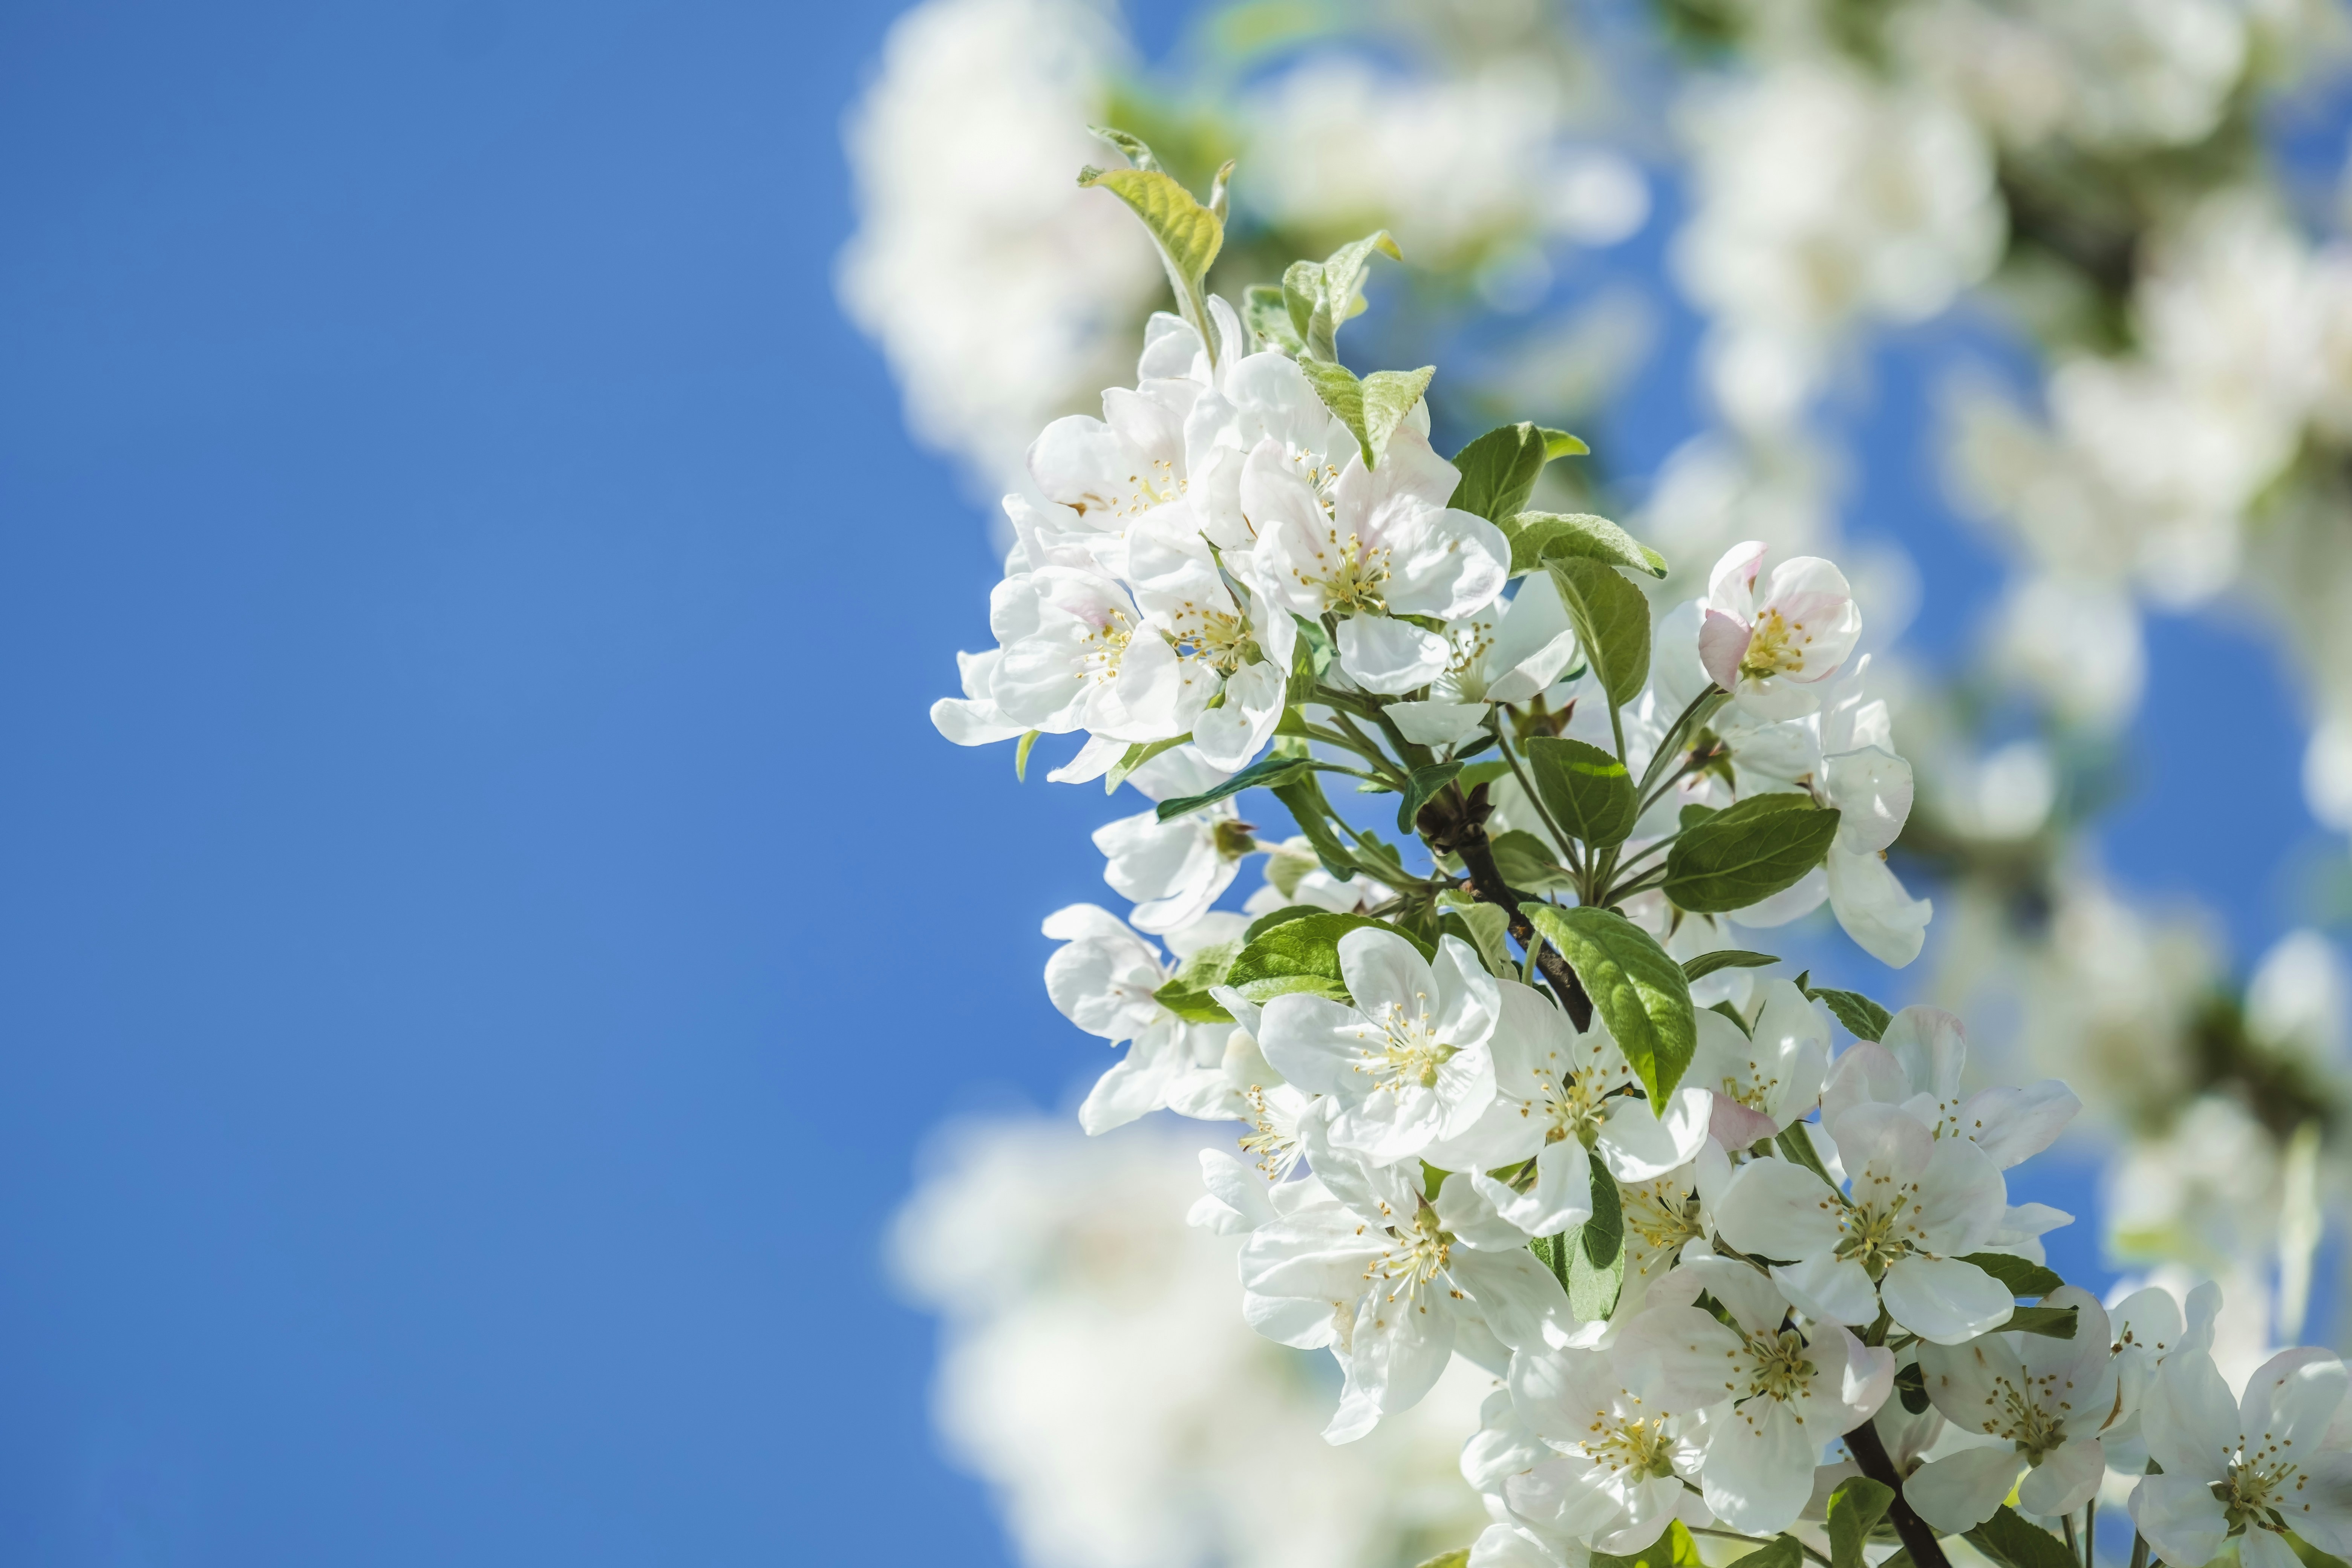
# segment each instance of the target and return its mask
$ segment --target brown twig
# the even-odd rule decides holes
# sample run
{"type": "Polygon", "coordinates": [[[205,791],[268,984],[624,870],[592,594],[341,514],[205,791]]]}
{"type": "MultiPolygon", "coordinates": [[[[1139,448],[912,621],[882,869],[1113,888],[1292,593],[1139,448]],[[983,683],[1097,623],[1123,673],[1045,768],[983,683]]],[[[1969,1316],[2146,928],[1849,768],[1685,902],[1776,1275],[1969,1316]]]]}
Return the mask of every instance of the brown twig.
{"type": "Polygon", "coordinates": [[[1465,799],[1454,785],[1423,807],[1415,823],[1436,851],[1458,855],[1469,877],[1475,898],[1504,910],[1510,933],[1525,951],[1537,953],[1537,966],[1559,999],[1570,1022],[1581,1032],[1591,1025],[1592,1004],[1578,975],[1557,949],[1545,944],[1522,910],[1520,898],[1509,888],[1497,868],[1483,823],[1486,813],[1486,785],[1475,786],[1465,799]]]}
{"type": "Polygon", "coordinates": [[[1949,1568],[1935,1531],[1911,1509],[1902,1493],[1903,1479],[1871,1421],[1867,1420],[1843,1436],[1846,1447],[1865,1476],[1893,1489],[1895,1494],[1885,1515],[1894,1526],[1916,1568],[1949,1568]]]}

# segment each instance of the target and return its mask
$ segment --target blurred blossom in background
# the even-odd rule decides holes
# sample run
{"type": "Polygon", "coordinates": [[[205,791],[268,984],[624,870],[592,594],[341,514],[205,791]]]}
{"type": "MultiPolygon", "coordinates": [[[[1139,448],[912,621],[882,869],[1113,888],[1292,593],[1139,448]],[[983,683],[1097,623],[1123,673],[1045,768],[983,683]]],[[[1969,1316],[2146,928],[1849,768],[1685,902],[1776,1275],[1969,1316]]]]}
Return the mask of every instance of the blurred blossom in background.
{"type": "MultiPolygon", "coordinates": [[[[842,300],[889,356],[914,433],[960,463],[982,529],[1038,426],[1124,381],[1143,314],[1164,303],[1161,273],[1118,204],[1074,184],[1078,164],[1117,161],[1082,121],[1136,131],[1195,189],[1234,157],[1234,226],[1212,283],[1229,297],[1375,226],[1395,234],[1404,266],[1375,272],[1353,360],[1465,366],[1429,392],[1441,450],[1510,418],[1576,428],[1594,457],[1552,468],[1538,503],[1617,515],[1677,563],[1665,604],[1736,539],[1843,554],[1875,615],[1868,645],[1923,786],[1895,863],[1940,906],[1927,957],[1886,1000],[1937,999],[1969,1017],[1989,1077],[2063,1076],[2085,1100],[2072,1187],[2042,1195],[2080,1218],[2048,1239],[2074,1272],[2224,1279],[2232,1306],[2216,1352],[2238,1373],[2296,1334],[2338,1342],[2340,1239],[2322,1221],[2352,1190],[2345,946],[2352,897],[2352,243],[2345,171],[2352,103],[2352,26],[2331,0],[1678,0],[1585,5],[1522,0],[1201,5],[1151,15],[1148,51],[1115,8],[1067,0],[924,0],[898,20],[845,132],[862,218],[839,263],[842,300]],[[2211,811],[2202,756],[2272,758],[2276,777],[2231,782],[2275,810],[2211,811]]],[[[1183,1223],[1197,1141],[1157,1127],[1088,1142],[1062,1117],[958,1127],[902,1215],[896,1250],[904,1288],[942,1317],[939,1420],[951,1447],[996,1487],[1016,1549],[1036,1565],[1414,1562],[1467,1500],[1442,1443],[1411,1426],[1334,1468],[1312,1436],[1331,1391],[1215,1371],[1282,1356],[1232,1317],[1230,1246],[1183,1223]],[[1292,1494],[1379,1498],[1293,1538],[1260,1488],[1270,1468],[1318,1478],[1292,1494]],[[1198,1376],[1140,1364],[1123,1348],[1165,1335],[1200,1342],[1198,1376]],[[1378,1535],[1339,1544],[1343,1516],[1378,1535]]],[[[1862,972],[1822,915],[1785,939],[1862,972]]],[[[1096,1065],[1073,1033],[1072,1079],[1096,1065]]]]}

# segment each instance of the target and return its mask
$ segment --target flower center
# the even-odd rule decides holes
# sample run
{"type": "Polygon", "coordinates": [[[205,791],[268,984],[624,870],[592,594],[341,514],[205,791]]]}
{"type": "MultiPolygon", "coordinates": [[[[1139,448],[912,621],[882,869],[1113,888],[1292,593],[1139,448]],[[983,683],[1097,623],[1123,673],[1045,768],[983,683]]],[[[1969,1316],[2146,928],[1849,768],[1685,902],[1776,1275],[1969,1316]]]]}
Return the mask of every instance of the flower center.
{"type": "Polygon", "coordinates": [[[1253,648],[1250,627],[1245,617],[1226,611],[1206,607],[1192,600],[1184,600],[1170,616],[1171,644],[1180,658],[1200,659],[1222,675],[1231,675],[1249,661],[1253,648]]]}
{"type": "Polygon", "coordinates": [[[1249,1107],[1248,1121],[1253,1131],[1239,1141],[1243,1152],[1255,1157],[1256,1167],[1275,1184],[1286,1180],[1298,1164],[1304,1152],[1297,1136],[1297,1113],[1286,1114],[1269,1106],[1265,1089],[1253,1084],[1244,1096],[1249,1107]]]}
{"type": "Polygon", "coordinates": [[[2307,1482],[2297,1465],[2280,1458],[2280,1445],[2274,1442],[2260,1453],[2249,1453],[2233,1462],[2225,1479],[2213,1485],[2214,1495],[2222,1503],[2231,1535],[2240,1534],[2251,1527],[2283,1531],[2290,1527],[2281,1510],[2307,1513],[2310,1505],[2296,1500],[2307,1482]]]}
{"type": "Polygon", "coordinates": [[[1815,1372],[1801,1337],[1792,1330],[1783,1330],[1775,1335],[1746,1335],[1751,1359],[1748,1386],[1743,1397],[1764,1397],[1786,1402],[1805,1393],[1815,1372]]]}
{"type": "Polygon", "coordinates": [[[1382,1088],[1399,1091],[1408,1083],[1433,1089],[1438,1082],[1440,1068],[1460,1050],[1438,1037],[1428,1010],[1429,999],[1425,994],[1415,996],[1420,1010],[1409,1013],[1401,1003],[1386,1004],[1380,1017],[1383,1041],[1380,1049],[1363,1051],[1356,1070],[1374,1074],[1382,1088]]]}
{"type": "Polygon", "coordinates": [[[1662,1415],[1654,1418],[1596,1419],[1590,1428],[1591,1434],[1580,1444],[1595,1463],[1617,1474],[1631,1474],[1642,1478],[1666,1479],[1674,1475],[1672,1454],[1675,1444],[1666,1432],[1667,1418],[1662,1415]]]}
{"type": "Polygon", "coordinates": [[[1128,476],[1129,492],[1125,500],[1112,509],[1115,516],[1131,517],[1179,498],[1186,491],[1188,480],[1176,474],[1171,459],[1160,458],[1152,461],[1143,473],[1128,476]]]}
{"type": "Polygon", "coordinates": [[[2072,1404],[2063,1396],[2073,1385],[2056,1371],[2039,1374],[2029,1373],[2022,1387],[2004,1376],[1996,1377],[1997,1393],[1986,1400],[1992,1412],[1982,1422],[1983,1432],[2011,1439],[2035,1463],[2065,1443],[2064,1427],[2072,1404]]]}
{"type": "Polygon", "coordinates": [[[1328,609],[1337,614],[1386,614],[1383,587],[1391,574],[1391,552],[1386,546],[1368,547],[1351,531],[1342,544],[1336,528],[1327,531],[1331,550],[1317,552],[1320,573],[1314,576],[1293,569],[1300,583],[1320,589],[1328,609]]]}
{"type": "Polygon", "coordinates": [[[1705,1230],[1699,1221],[1699,1202],[1685,1192],[1670,1190],[1665,1178],[1635,1185],[1620,1187],[1625,1226],[1646,1245],[1659,1254],[1674,1252],[1688,1241],[1701,1237],[1705,1230]]]}
{"type": "Polygon", "coordinates": [[[1580,1075],[1569,1075],[1563,1081],[1547,1075],[1541,1079],[1550,1122],[1546,1131],[1546,1142],[1559,1142],[1573,1137],[1590,1150],[1596,1143],[1608,1087],[1580,1075]]]}
{"type": "Polygon", "coordinates": [[[1888,1202],[1845,1202],[1839,1218],[1844,1237],[1835,1250],[1836,1258],[1859,1261],[1872,1279],[1880,1279],[1887,1266],[1916,1250],[1907,1233],[1915,1228],[1903,1217],[1910,1205],[1911,1193],[1898,1191],[1888,1202]]]}
{"type": "Polygon", "coordinates": [[[1746,1064],[1746,1080],[1728,1075],[1724,1077],[1717,1090],[1748,1109],[1769,1115],[1771,1098],[1781,1083],[1776,1073],[1769,1075],[1759,1061],[1750,1058],[1746,1064]]]}
{"type": "Polygon", "coordinates": [[[1813,639],[1801,621],[1790,622],[1777,608],[1767,608],[1757,616],[1740,667],[1740,675],[1752,679],[1765,679],[1777,674],[1801,672],[1805,666],[1805,651],[1813,639]]]}
{"type": "Polygon", "coordinates": [[[1108,611],[1104,620],[1083,637],[1083,661],[1094,678],[1106,680],[1115,679],[1121,658],[1135,636],[1136,625],[1123,610],[1114,608],[1108,611]]]}

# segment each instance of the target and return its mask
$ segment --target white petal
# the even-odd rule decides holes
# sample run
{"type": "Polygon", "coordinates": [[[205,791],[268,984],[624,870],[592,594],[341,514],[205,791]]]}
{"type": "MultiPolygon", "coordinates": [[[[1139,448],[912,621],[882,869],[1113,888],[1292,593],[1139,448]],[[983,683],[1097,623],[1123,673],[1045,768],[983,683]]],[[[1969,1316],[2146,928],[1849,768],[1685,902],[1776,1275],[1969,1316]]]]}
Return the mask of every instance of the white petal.
{"type": "Polygon", "coordinates": [[[1880,855],[1852,855],[1833,846],[1823,864],[1832,909],[1845,932],[1873,956],[1893,967],[1903,968],[1918,956],[1933,910],[1932,900],[1911,898],[1880,855]]]}
{"type": "Polygon", "coordinates": [[[1912,1257],[1900,1259],[1889,1267],[1880,1287],[1883,1300],[1895,1321],[1928,1341],[1955,1345],[2006,1323],[2014,1310],[2014,1300],[2004,1287],[1976,1266],[1955,1259],[1912,1257]]]}
{"type": "Polygon", "coordinates": [[[2139,1532],[2147,1538],[2165,1563],[2189,1565],[2207,1563],[2221,1551],[2229,1529],[2222,1506],[2211,1492],[2209,1480],[2168,1472],[2142,1479],[2129,1499],[2128,1510],[2139,1532]]]}
{"type": "Polygon", "coordinates": [[[1367,689],[1381,694],[1398,694],[1426,685],[1445,670],[1451,658],[1451,646],[1444,637],[1411,624],[1382,616],[1356,615],[1339,622],[1338,637],[1339,663],[1347,675],[1367,689]]]}
{"type": "Polygon", "coordinates": [[[1769,1272],[1793,1306],[1815,1321],[1850,1325],[1867,1324],[1875,1319],[1879,1304],[1877,1291],[1860,1262],[1817,1254],[1796,1265],[1772,1267],[1769,1272]]]}
{"type": "Polygon", "coordinates": [[[2064,1445],[2044,1456],[2042,1463],[2028,1475],[2020,1489],[2020,1507],[2026,1512],[2045,1517],[2072,1513],[2095,1494],[2105,1471],[2105,1457],[2097,1441],[2086,1439],[2064,1445]]]}
{"type": "Polygon", "coordinates": [[[1903,1494],[1921,1518],[1939,1531],[1959,1534],[1982,1523],[1997,1511],[2028,1463],[2011,1443],[1966,1449],[1927,1463],[1904,1484],[1903,1494]]]}
{"type": "Polygon", "coordinates": [[[1448,747],[1459,744],[1480,731],[1489,707],[1484,702],[1462,703],[1435,700],[1404,700],[1387,703],[1384,710],[1408,741],[1419,745],[1448,747]]]}

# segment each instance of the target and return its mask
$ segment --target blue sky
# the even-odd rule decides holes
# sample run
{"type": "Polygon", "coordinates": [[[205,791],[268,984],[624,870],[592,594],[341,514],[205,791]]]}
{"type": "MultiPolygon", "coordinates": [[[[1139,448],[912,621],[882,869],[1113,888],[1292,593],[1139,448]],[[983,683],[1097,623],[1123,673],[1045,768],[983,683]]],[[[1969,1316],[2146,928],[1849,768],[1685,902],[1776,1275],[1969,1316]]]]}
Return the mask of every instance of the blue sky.
{"type": "MultiPolygon", "coordinates": [[[[1011,1096],[1051,1105],[1091,1054],[1042,997],[1037,914],[1101,889],[1084,830],[1112,813],[1093,792],[1013,787],[1006,755],[944,746],[924,717],[984,627],[986,531],[940,464],[908,444],[882,364],[833,308],[830,258],[850,224],[836,124],[887,24],[888,8],[468,1],[458,5],[15,5],[0,22],[0,1561],[22,1564],[1003,1563],[980,1490],[938,1460],[922,1408],[931,1334],[887,1293],[875,1241],[924,1132],[951,1110],[1011,1096]]],[[[2278,928],[2271,868],[2307,827],[2285,773],[2271,819],[2187,841],[2175,829],[2208,786],[2179,772],[2207,741],[2158,707],[2147,743],[2162,767],[2110,842],[2221,898],[2243,943],[2278,928]]],[[[2252,642],[2200,629],[2158,647],[2158,679],[2292,762],[2292,705],[2252,642]]],[[[1918,404],[1898,397],[1864,491],[1921,555],[1968,552],[1926,496],[1918,404]]]]}

